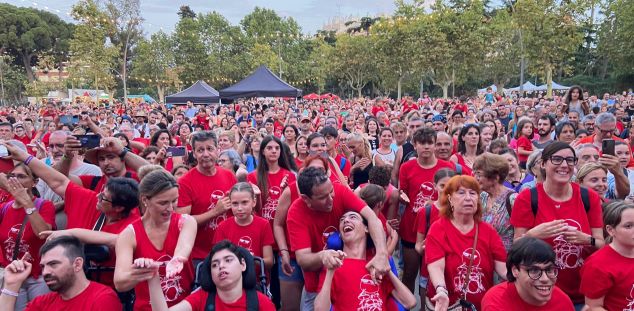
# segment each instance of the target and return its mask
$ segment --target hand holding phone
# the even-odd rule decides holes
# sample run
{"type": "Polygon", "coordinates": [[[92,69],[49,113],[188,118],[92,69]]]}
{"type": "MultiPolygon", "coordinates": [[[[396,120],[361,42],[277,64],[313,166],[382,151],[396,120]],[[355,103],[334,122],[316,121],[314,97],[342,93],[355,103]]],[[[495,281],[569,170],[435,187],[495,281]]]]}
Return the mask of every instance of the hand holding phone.
{"type": "Polygon", "coordinates": [[[614,156],[615,154],[615,140],[613,139],[604,139],[602,142],[602,154],[606,154],[614,156]]]}

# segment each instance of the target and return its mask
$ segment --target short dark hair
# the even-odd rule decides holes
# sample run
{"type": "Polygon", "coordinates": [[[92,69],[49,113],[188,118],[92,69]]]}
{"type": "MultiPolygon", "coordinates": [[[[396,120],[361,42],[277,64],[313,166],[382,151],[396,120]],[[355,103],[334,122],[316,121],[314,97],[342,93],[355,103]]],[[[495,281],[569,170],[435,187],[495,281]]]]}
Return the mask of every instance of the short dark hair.
{"type": "Polygon", "coordinates": [[[240,261],[244,260],[244,258],[242,254],[239,250],[238,246],[234,244],[228,240],[222,240],[214,245],[210,253],[209,259],[210,258],[211,259],[217,253],[223,250],[228,250],[231,252],[235,254],[240,261]]]}
{"type": "Polygon", "coordinates": [[[552,116],[549,114],[545,114],[540,117],[539,120],[548,120],[550,124],[551,128],[553,125],[554,127],[556,123],[556,119],[552,116]]]}
{"type": "Polygon", "coordinates": [[[71,261],[72,261],[79,257],[83,258],[85,257],[84,252],[83,245],[79,239],[73,236],[68,235],[66,236],[61,236],[50,240],[44,243],[41,247],[39,253],[41,257],[54,248],[60,245],[64,250],[64,255],[71,261]]]}
{"type": "Polygon", "coordinates": [[[192,147],[192,149],[195,149],[195,144],[198,142],[202,142],[211,140],[213,141],[215,146],[217,146],[217,138],[215,133],[211,131],[200,131],[198,132],[197,132],[192,135],[190,143],[192,147]]]}
{"type": "Polygon", "coordinates": [[[415,143],[421,143],[419,144],[428,143],[435,144],[436,140],[436,131],[432,128],[427,127],[423,127],[415,131],[413,135],[412,136],[412,141],[415,143]]]}
{"type": "Polygon", "coordinates": [[[107,179],[106,188],[110,192],[112,204],[114,206],[119,206],[124,208],[122,214],[126,217],[128,216],[131,210],[139,205],[139,194],[137,181],[133,179],[124,177],[115,177],[107,179]]]}
{"type": "Polygon", "coordinates": [[[507,268],[507,278],[509,282],[514,282],[516,279],[512,272],[513,267],[519,268],[520,265],[530,266],[534,264],[545,263],[552,263],[554,266],[556,257],[555,253],[549,244],[540,239],[531,237],[524,237],[515,241],[511,247],[507,256],[506,266],[507,268]]]}
{"type": "Polygon", "coordinates": [[[172,136],[170,132],[166,129],[163,129],[163,128],[155,132],[152,136],[150,140],[150,145],[155,146],[157,146],[157,143],[161,134],[165,133],[168,135],[169,141],[169,145],[173,144],[172,143],[172,136]]]}
{"type": "Polygon", "coordinates": [[[313,191],[313,187],[321,185],[329,180],[324,170],[319,168],[313,167],[308,167],[302,170],[298,176],[297,181],[298,188],[300,193],[309,197],[312,197],[313,191]]]}
{"type": "Polygon", "coordinates": [[[385,166],[373,166],[369,172],[369,177],[368,181],[369,183],[378,185],[382,187],[387,187],[390,183],[391,175],[391,171],[389,167],[385,166]]]}
{"type": "Polygon", "coordinates": [[[0,122],[0,127],[10,127],[13,132],[13,127],[11,123],[9,122],[0,122]]]}
{"type": "Polygon", "coordinates": [[[331,126],[326,126],[319,132],[325,137],[331,136],[330,137],[336,138],[338,137],[338,133],[337,129],[331,126]]]}
{"type": "Polygon", "coordinates": [[[386,194],[385,190],[381,186],[374,184],[368,184],[360,190],[359,197],[373,210],[378,204],[382,204],[386,198],[386,194]]]}
{"type": "Polygon", "coordinates": [[[568,126],[572,127],[574,133],[577,129],[575,125],[571,123],[566,121],[567,122],[559,122],[555,127],[555,136],[558,140],[559,138],[559,137],[564,128],[564,127],[568,126]]]}
{"type": "Polygon", "coordinates": [[[559,151],[566,149],[570,149],[575,157],[576,157],[576,153],[573,147],[570,146],[570,145],[560,141],[554,141],[544,148],[541,158],[544,163],[549,160],[551,156],[559,151]]]}

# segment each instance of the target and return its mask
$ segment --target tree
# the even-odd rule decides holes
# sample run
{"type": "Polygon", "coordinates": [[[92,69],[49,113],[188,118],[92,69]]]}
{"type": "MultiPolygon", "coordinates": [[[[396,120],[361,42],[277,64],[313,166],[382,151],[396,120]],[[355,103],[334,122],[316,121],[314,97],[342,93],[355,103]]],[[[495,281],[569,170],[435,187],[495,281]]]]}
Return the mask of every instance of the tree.
{"type": "Polygon", "coordinates": [[[602,72],[602,78],[606,75],[609,61],[611,62],[615,75],[620,76],[632,75],[634,71],[634,44],[631,37],[634,32],[634,16],[630,13],[634,11],[634,2],[630,0],[613,0],[606,5],[604,13],[604,19],[599,27],[598,38],[598,48],[599,54],[604,58],[602,72]]]}
{"type": "Polygon", "coordinates": [[[179,8],[179,12],[177,13],[181,19],[189,18],[192,19],[196,18],[196,13],[187,5],[183,5],[179,8]]]}
{"type": "Polygon", "coordinates": [[[22,63],[29,81],[34,81],[35,77],[32,68],[39,52],[44,52],[54,50],[58,52],[65,47],[72,31],[72,25],[64,22],[55,15],[51,13],[28,8],[19,8],[6,4],[0,4],[0,43],[0,47],[4,47],[8,53],[16,56],[22,63]]]}
{"type": "Polygon", "coordinates": [[[512,78],[517,76],[517,68],[521,58],[521,35],[514,22],[513,17],[509,11],[503,8],[495,11],[492,19],[485,29],[487,41],[482,52],[484,54],[483,61],[480,68],[483,76],[492,79],[497,88],[497,92],[501,94],[503,93],[504,86],[508,84],[512,78]]]}
{"type": "Polygon", "coordinates": [[[580,45],[583,39],[583,34],[575,17],[582,16],[587,7],[583,1],[576,2],[548,0],[518,0],[515,4],[515,13],[513,17],[524,35],[526,46],[530,47],[526,51],[534,71],[543,73],[548,86],[547,94],[549,98],[552,94],[552,75],[556,65],[571,57],[573,53],[580,45]]]}
{"type": "Polygon", "coordinates": [[[337,43],[329,57],[330,61],[330,74],[335,77],[345,82],[352,90],[356,92],[358,97],[361,97],[363,88],[375,77],[376,71],[374,53],[370,48],[370,38],[367,36],[358,36],[340,35],[337,39],[337,43]]]}
{"type": "Polygon", "coordinates": [[[181,70],[179,74],[180,79],[186,83],[190,83],[202,79],[209,79],[208,70],[213,66],[209,62],[207,51],[200,34],[198,20],[193,18],[183,18],[177,24],[174,35],[175,51],[175,58],[176,64],[181,70]]]}
{"type": "Polygon", "coordinates": [[[132,71],[133,76],[137,78],[137,80],[141,78],[146,79],[155,86],[160,101],[164,102],[166,88],[170,86],[179,86],[178,74],[179,70],[176,66],[174,51],[174,44],[172,38],[163,32],[157,32],[151,36],[150,40],[142,40],[138,43],[137,50],[137,56],[133,64],[132,71]]]}
{"type": "Polygon", "coordinates": [[[82,0],[73,6],[72,14],[79,22],[70,43],[71,63],[69,70],[71,79],[81,81],[86,80],[92,82],[92,86],[96,89],[102,88],[107,91],[112,90],[116,83],[113,74],[113,70],[116,65],[116,60],[119,54],[119,47],[108,41],[107,35],[113,25],[108,20],[105,13],[99,9],[96,3],[91,0],[82,0]]]}

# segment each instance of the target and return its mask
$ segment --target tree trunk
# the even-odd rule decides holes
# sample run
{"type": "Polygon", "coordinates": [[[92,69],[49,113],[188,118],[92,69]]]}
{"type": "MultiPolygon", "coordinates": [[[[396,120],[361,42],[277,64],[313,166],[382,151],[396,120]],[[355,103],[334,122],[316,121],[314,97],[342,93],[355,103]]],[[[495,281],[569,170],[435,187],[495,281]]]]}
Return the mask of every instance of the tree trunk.
{"type": "Polygon", "coordinates": [[[399,76],[397,83],[397,100],[399,101],[401,100],[402,82],[402,76],[399,76]]]}
{"type": "Polygon", "coordinates": [[[364,87],[361,87],[357,89],[357,94],[358,98],[361,98],[362,96],[362,88],[364,87]]]}
{"type": "Polygon", "coordinates": [[[165,103],[164,94],[164,87],[163,87],[159,84],[157,84],[157,93],[159,97],[159,101],[165,103]]]}
{"type": "Polygon", "coordinates": [[[546,97],[548,98],[552,98],[552,65],[549,63],[548,62],[545,66],[546,76],[547,90],[546,97]]]}
{"type": "Polygon", "coordinates": [[[419,98],[423,98],[424,88],[424,81],[422,78],[420,81],[419,96],[419,98]]]}
{"type": "Polygon", "coordinates": [[[32,54],[26,54],[22,52],[19,52],[21,58],[23,62],[27,76],[28,81],[31,82],[35,81],[35,76],[32,69],[30,63],[31,65],[32,54]]]}
{"type": "Polygon", "coordinates": [[[442,85],[443,94],[443,98],[446,99],[448,98],[448,93],[449,89],[448,91],[450,85],[452,84],[450,83],[446,83],[442,85]]]}

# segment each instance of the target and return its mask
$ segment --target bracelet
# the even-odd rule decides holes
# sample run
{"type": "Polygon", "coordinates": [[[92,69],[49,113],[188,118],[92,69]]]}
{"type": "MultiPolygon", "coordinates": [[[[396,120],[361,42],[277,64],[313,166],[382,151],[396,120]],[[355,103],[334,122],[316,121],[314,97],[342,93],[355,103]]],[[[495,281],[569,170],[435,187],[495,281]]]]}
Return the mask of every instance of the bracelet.
{"type": "Polygon", "coordinates": [[[284,252],[284,251],[290,254],[291,253],[287,250],[289,249],[281,249],[278,251],[283,252],[284,252]]]}
{"type": "Polygon", "coordinates": [[[9,296],[16,297],[16,299],[19,295],[19,293],[11,291],[11,290],[4,288],[0,291],[1,294],[4,294],[9,296]]]}
{"type": "Polygon", "coordinates": [[[596,239],[592,236],[590,236],[590,245],[594,247],[596,247],[596,239]]]}
{"type": "Polygon", "coordinates": [[[122,152],[119,155],[119,156],[122,160],[128,152],[129,151],[128,148],[123,148],[122,152]]]}
{"type": "Polygon", "coordinates": [[[24,160],[24,164],[28,166],[33,159],[34,157],[31,155],[30,155],[24,160]]]}

